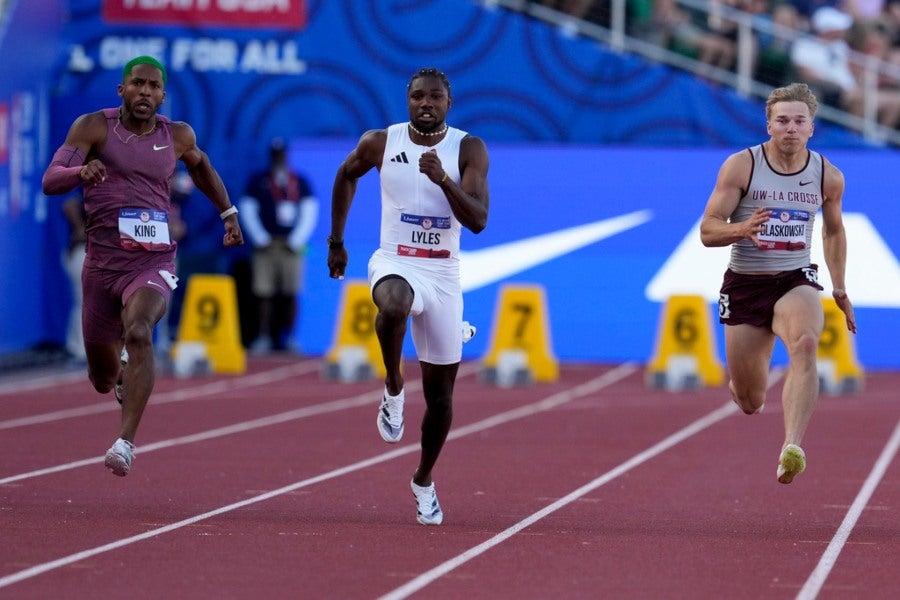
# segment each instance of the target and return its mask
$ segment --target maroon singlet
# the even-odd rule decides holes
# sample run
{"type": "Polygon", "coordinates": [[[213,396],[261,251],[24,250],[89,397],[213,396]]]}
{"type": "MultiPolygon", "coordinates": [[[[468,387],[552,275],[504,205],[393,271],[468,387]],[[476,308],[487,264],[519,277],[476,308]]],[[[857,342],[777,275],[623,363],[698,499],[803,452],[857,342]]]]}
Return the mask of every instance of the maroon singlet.
{"type": "Polygon", "coordinates": [[[107,168],[107,179],[101,184],[84,186],[87,240],[86,266],[117,271],[137,271],[173,263],[176,245],[174,241],[166,248],[148,250],[123,248],[119,231],[120,210],[131,208],[171,212],[169,178],[175,170],[176,160],[171,120],[161,115],[156,115],[156,127],[151,134],[143,136],[132,135],[118,120],[119,108],[111,108],[102,110],[107,120],[107,137],[105,146],[98,156],[107,168]]]}

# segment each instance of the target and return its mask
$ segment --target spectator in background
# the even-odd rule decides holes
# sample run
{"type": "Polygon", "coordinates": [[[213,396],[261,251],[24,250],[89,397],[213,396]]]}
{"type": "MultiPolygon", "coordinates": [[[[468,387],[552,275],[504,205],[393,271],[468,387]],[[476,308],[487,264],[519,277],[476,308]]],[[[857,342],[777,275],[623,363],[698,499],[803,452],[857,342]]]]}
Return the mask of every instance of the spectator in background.
{"type": "Polygon", "coordinates": [[[884,30],[890,45],[890,49],[888,53],[888,59],[891,64],[895,66],[900,66],[900,0],[887,0],[882,16],[879,20],[880,25],[884,30]]]}
{"type": "Polygon", "coordinates": [[[831,7],[822,7],[813,14],[811,22],[813,36],[804,36],[796,40],[792,48],[791,59],[799,79],[808,85],[825,104],[853,112],[858,94],[858,84],[850,66],[850,54],[851,50],[846,38],[849,30],[853,24],[853,16],[831,7]]]}
{"type": "MultiPolygon", "coordinates": [[[[695,59],[704,64],[728,70],[734,67],[736,56],[736,47],[732,21],[723,19],[709,19],[710,12],[690,9],[682,9],[675,0],[656,0],[656,20],[661,31],[665,31],[664,40],[669,49],[695,59]]],[[[708,8],[713,9],[713,1],[708,8]]]]}
{"type": "Polygon", "coordinates": [[[293,335],[302,285],[306,246],[318,220],[318,201],[306,179],[289,167],[287,159],[287,149],[282,139],[271,141],[269,149],[269,167],[251,177],[245,193],[240,202],[244,229],[253,247],[252,262],[252,289],[257,299],[259,333],[249,349],[254,353],[263,353],[273,350],[297,351],[298,347],[293,335]],[[278,304],[283,310],[277,312],[278,304]]]}
{"type": "Polygon", "coordinates": [[[758,53],[755,68],[755,80],[777,87],[785,85],[794,78],[791,54],[792,45],[798,34],[805,26],[801,20],[796,8],[788,3],[778,2],[773,8],[768,0],[748,0],[748,12],[754,13],[754,23],[757,33],[758,53]]]}
{"type": "Polygon", "coordinates": [[[880,20],[888,33],[891,45],[896,50],[900,50],[900,0],[887,0],[882,16],[880,20]]]}
{"type": "MultiPolygon", "coordinates": [[[[873,57],[885,63],[891,63],[897,67],[898,48],[892,46],[890,31],[884,22],[872,21],[867,21],[858,28],[851,42],[851,47],[862,54],[873,57]]],[[[890,90],[896,90],[900,85],[900,79],[887,73],[879,73],[877,80],[880,95],[890,97],[890,90]]],[[[863,69],[859,68],[857,77],[861,82],[865,75],[863,69]]],[[[883,121],[891,121],[887,116],[883,121]]],[[[898,125],[895,118],[893,126],[898,125]]]]}
{"type": "MultiPolygon", "coordinates": [[[[578,22],[588,20],[604,26],[608,26],[608,17],[605,22],[601,22],[597,17],[600,15],[593,15],[592,10],[593,6],[597,0],[540,0],[541,4],[549,8],[565,13],[566,18],[560,25],[561,32],[568,37],[575,37],[578,32],[578,22]]],[[[605,1],[597,4],[606,4],[605,1]]]]}
{"type": "Polygon", "coordinates": [[[825,7],[840,9],[844,0],[788,0],[791,6],[795,7],[804,29],[808,31],[811,27],[811,22],[813,14],[819,9],[825,7]]]}
{"type": "Polygon", "coordinates": [[[856,21],[865,23],[874,22],[879,18],[883,11],[886,3],[885,0],[843,0],[840,6],[841,9],[849,13],[856,21]]]}
{"type": "MultiPolygon", "coordinates": [[[[805,36],[796,40],[793,46],[791,58],[799,79],[808,85],[824,103],[859,116],[864,115],[865,91],[860,82],[863,75],[862,66],[851,61],[851,47],[846,39],[855,19],[849,14],[830,7],[822,7],[813,14],[812,27],[815,33],[814,37],[805,36]]],[[[878,122],[888,128],[896,128],[900,122],[900,90],[888,88],[880,81],[875,100],[878,122]]],[[[882,59],[888,59],[888,48],[886,44],[879,44],[876,33],[861,26],[856,30],[862,34],[856,36],[861,49],[882,59]]]]}
{"type": "Polygon", "coordinates": [[[61,208],[69,227],[68,244],[62,256],[62,265],[69,279],[72,296],[72,303],[67,325],[67,330],[65,344],[66,351],[75,362],[82,364],[86,362],[86,355],[84,345],[82,323],[82,284],[81,279],[86,249],[86,239],[84,202],[81,193],[76,193],[65,199],[61,208]]]}

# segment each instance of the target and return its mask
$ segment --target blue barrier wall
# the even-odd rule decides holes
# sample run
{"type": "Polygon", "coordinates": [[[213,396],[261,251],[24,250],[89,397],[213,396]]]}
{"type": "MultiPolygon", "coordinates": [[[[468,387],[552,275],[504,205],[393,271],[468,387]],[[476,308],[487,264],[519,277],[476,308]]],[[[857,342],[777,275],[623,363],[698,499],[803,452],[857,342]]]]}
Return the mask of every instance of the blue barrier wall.
{"type": "Polygon", "coordinates": [[[61,30],[64,5],[56,0],[12,0],[0,28],[0,168],[0,308],[0,354],[28,347],[42,340],[60,336],[59,323],[53,316],[55,311],[65,312],[69,304],[67,287],[59,263],[59,257],[47,226],[48,212],[56,210],[40,190],[40,176],[43,171],[48,137],[47,104],[52,80],[51,71],[61,52],[61,30]],[[49,294],[60,291],[53,300],[53,308],[47,307],[49,294]]]}
{"type": "MultiPolygon", "coordinates": [[[[499,286],[507,282],[538,283],[546,288],[554,350],[560,359],[600,361],[647,360],[652,355],[662,303],[672,293],[701,294],[710,301],[710,319],[716,314],[714,303],[728,257],[728,248],[702,248],[696,228],[721,163],[733,149],[678,149],[616,148],[488,143],[491,156],[491,211],[488,226],[479,236],[463,231],[463,276],[466,319],[479,327],[479,335],[463,347],[465,358],[478,358],[486,352],[499,286]],[[567,230],[569,237],[583,236],[593,223],[598,233],[570,251],[526,267],[532,257],[546,251],[539,237],[567,230]],[[502,267],[486,265],[479,252],[531,238],[536,241],[502,267]],[[620,217],[631,218],[617,234],[605,235],[601,224],[620,217]],[[482,280],[477,276],[486,269],[503,273],[501,280],[482,280]]],[[[843,204],[850,243],[847,284],[860,326],[856,340],[859,359],[867,368],[898,368],[900,361],[895,342],[900,336],[900,230],[893,225],[900,216],[900,180],[896,153],[829,150],[824,153],[844,171],[848,183],[843,204]]],[[[325,350],[331,341],[340,284],[327,276],[325,244],[320,242],[309,250],[304,311],[297,330],[303,347],[314,354],[325,350]]],[[[348,277],[365,280],[367,259],[378,243],[379,211],[378,180],[374,171],[362,178],[344,235],[350,256],[348,277]]],[[[290,161],[311,175],[316,192],[327,198],[335,170],[356,140],[339,141],[295,140],[290,161]]],[[[325,218],[314,237],[321,241],[327,236],[329,221],[325,218]]],[[[720,355],[723,349],[722,327],[715,322],[720,355]]],[[[821,250],[820,238],[814,238],[814,259],[821,250]]],[[[823,272],[822,285],[830,292],[830,280],[823,272]]],[[[779,345],[775,360],[786,358],[779,345]]]]}
{"type": "MultiPolygon", "coordinates": [[[[493,206],[490,227],[482,236],[465,236],[465,248],[473,250],[639,211],[650,212],[642,225],[508,277],[547,284],[556,353],[566,360],[646,359],[651,351],[660,304],[645,291],[699,216],[718,167],[728,151],[760,141],[765,129],[762,104],[696,81],[682,72],[612,53],[593,41],[564,39],[554,28],[470,0],[429,0],[404,4],[363,1],[290,0],[300,19],[273,19],[271,14],[210,15],[196,8],[217,3],[180,3],[195,10],[178,12],[168,3],[135,3],[122,0],[70,0],[65,14],[51,1],[19,2],[3,44],[3,72],[15,75],[1,83],[0,107],[30,93],[36,98],[31,118],[30,172],[16,171],[34,196],[16,219],[3,221],[0,279],[5,289],[0,312],[0,352],[14,351],[48,338],[61,339],[65,282],[58,265],[62,229],[56,205],[37,194],[40,173],[76,115],[120,103],[115,91],[124,62],[138,53],[155,54],[168,65],[170,76],[163,114],[190,122],[236,200],[250,172],[264,165],[266,142],[276,136],[293,139],[291,160],[312,179],[323,204],[323,218],[314,240],[324,240],[331,180],[338,163],[363,131],[405,119],[405,85],[416,68],[435,65],[449,74],[455,103],[448,121],[485,139],[492,151],[493,206]],[[164,7],[137,15],[135,5],[164,7]],[[43,48],[35,59],[24,39],[43,48]]],[[[876,152],[844,129],[819,122],[814,141],[843,167],[860,166],[848,172],[848,209],[874,210],[876,198],[894,197],[893,152],[876,152]],[[877,182],[868,178],[876,164],[885,168],[877,182]],[[873,185],[857,193],[855,185],[873,185]]],[[[205,199],[197,195],[184,210],[192,233],[180,249],[183,274],[225,271],[248,251],[221,251],[221,224],[205,199]]],[[[330,343],[337,289],[326,276],[321,245],[311,246],[304,310],[298,330],[302,347],[319,353],[330,343]]],[[[362,269],[373,244],[376,201],[361,197],[353,209],[352,268],[362,269]]],[[[467,291],[467,314],[488,334],[497,285],[497,281],[467,291]]],[[[860,353],[871,366],[900,366],[900,358],[860,332],[860,353]]],[[[861,327],[872,319],[873,330],[890,331],[897,307],[862,307],[861,327]]],[[[469,357],[481,354],[487,334],[465,347],[469,357]]],[[[888,221],[880,211],[871,216],[881,232],[888,221]]],[[[897,239],[886,237],[887,246],[896,254],[897,239]]],[[[0,178],[10,175],[0,160],[0,178]]],[[[0,191],[16,189],[7,179],[0,191]]]]}

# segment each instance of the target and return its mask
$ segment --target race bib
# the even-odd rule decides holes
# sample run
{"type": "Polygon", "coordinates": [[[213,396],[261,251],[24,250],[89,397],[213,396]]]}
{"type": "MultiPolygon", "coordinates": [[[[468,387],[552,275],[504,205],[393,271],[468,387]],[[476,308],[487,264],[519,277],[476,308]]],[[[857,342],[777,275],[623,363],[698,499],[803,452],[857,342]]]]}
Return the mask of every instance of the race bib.
{"type": "Polygon", "coordinates": [[[398,254],[404,256],[427,258],[451,258],[450,240],[451,217],[441,217],[412,215],[403,213],[400,218],[398,254]]]}
{"type": "Polygon", "coordinates": [[[764,231],[758,234],[759,248],[765,250],[804,250],[807,245],[807,229],[810,225],[810,213],[802,210],[770,209],[774,212],[766,224],[764,231]]]}
{"type": "Polygon", "coordinates": [[[159,251],[168,250],[171,246],[168,224],[168,216],[167,211],[150,209],[134,208],[124,208],[119,211],[119,225],[120,241],[122,248],[130,250],[144,249],[150,251],[159,251]]]}

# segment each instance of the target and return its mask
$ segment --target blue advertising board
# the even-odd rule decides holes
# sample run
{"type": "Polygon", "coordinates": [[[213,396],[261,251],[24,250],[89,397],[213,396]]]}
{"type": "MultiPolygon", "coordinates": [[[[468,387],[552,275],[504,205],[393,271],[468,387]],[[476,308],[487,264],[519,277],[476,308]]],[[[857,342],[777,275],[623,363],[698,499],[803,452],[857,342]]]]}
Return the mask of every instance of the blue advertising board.
{"type": "MultiPolygon", "coordinates": [[[[610,148],[489,143],[491,204],[488,226],[479,236],[464,230],[462,268],[466,319],[479,328],[479,335],[464,347],[464,356],[474,359],[485,354],[500,285],[511,282],[538,284],[545,287],[554,351],[561,360],[615,362],[630,360],[647,361],[652,354],[662,305],[671,294],[698,294],[708,299],[711,319],[717,315],[715,302],[728,257],[728,248],[704,248],[699,239],[698,223],[722,162],[734,149],[684,149],[610,148]]],[[[856,342],[860,362],[867,368],[898,368],[900,360],[895,341],[900,338],[900,233],[894,225],[900,217],[900,179],[896,152],[830,150],[824,153],[845,173],[847,184],[844,200],[845,221],[849,243],[846,280],[860,326],[856,342]]],[[[310,176],[314,189],[324,204],[322,219],[309,252],[302,318],[296,330],[303,347],[312,354],[325,351],[332,340],[340,283],[327,277],[325,238],[329,233],[328,204],[333,174],[356,140],[295,140],[291,147],[291,164],[310,176]]],[[[345,236],[350,258],[347,277],[365,280],[367,260],[378,244],[380,200],[377,175],[374,170],[362,178],[349,217],[345,236]]],[[[832,287],[821,254],[820,233],[813,240],[813,257],[821,266],[820,279],[828,295],[832,287]]],[[[720,354],[723,348],[722,327],[714,320],[720,354]]],[[[783,348],[777,347],[775,360],[785,360],[783,348]]]]}
{"type": "MultiPolygon", "coordinates": [[[[14,1],[1,44],[4,60],[0,68],[0,166],[0,281],[7,291],[0,299],[0,352],[17,351],[47,338],[62,338],[66,282],[58,265],[63,233],[56,199],[40,195],[40,174],[75,116],[117,103],[122,66],[136,54],[152,54],[168,66],[169,78],[163,114],[191,124],[236,201],[252,171],[265,165],[266,147],[273,136],[291,140],[291,162],[311,179],[322,204],[322,217],[309,250],[305,293],[296,335],[305,351],[319,354],[330,345],[339,288],[326,274],[324,252],[330,188],[336,167],[363,131],[406,119],[404,87],[419,67],[438,66],[451,78],[453,102],[449,123],[484,138],[491,152],[492,209],[487,231],[463,236],[466,317],[480,327],[479,336],[465,347],[466,357],[481,356],[487,341],[499,284],[514,280],[546,286],[555,353],[562,359],[598,361],[643,360],[650,356],[661,303],[668,292],[690,290],[714,298],[724,264],[721,251],[697,248],[696,225],[721,161],[733,150],[759,142],[765,133],[764,106],[671,69],[612,51],[591,40],[567,38],[541,22],[473,0],[455,0],[396,4],[370,1],[136,2],[129,0],[14,1]]],[[[813,143],[844,170],[848,180],[846,203],[851,244],[848,286],[859,310],[859,355],[866,367],[900,367],[900,357],[889,342],[898,335],[897,233],[888,224],[897,220],[895,151],[874,148],[844,129],[819,121],[813,143]]],[[[191,234],[179,248],[183,280],[195,272],[224,272],[249,250],[222,251],[220,221],[205,199],[196,193],[184,210],[191,234]]],[[[377,177],[364,178],[347,229],[351,276],[365,277],[365,261],[377,242],[377,177]]]]}

